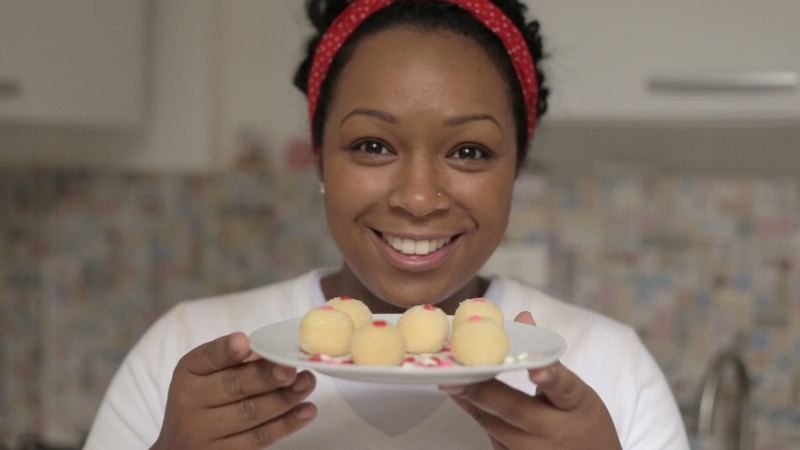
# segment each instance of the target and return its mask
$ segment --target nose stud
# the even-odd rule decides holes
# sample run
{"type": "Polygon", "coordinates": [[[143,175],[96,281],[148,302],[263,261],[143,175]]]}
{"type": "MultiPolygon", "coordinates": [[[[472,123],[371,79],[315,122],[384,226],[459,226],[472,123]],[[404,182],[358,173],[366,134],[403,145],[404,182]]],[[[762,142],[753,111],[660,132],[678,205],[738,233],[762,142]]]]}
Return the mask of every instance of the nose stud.
{"type": "Polygon", "coordinates": [[[442,195],[442,192],[438,191],[440,192],[437,192],[436,196],[438,197],[442,197],[443,193],[442,195]]]}

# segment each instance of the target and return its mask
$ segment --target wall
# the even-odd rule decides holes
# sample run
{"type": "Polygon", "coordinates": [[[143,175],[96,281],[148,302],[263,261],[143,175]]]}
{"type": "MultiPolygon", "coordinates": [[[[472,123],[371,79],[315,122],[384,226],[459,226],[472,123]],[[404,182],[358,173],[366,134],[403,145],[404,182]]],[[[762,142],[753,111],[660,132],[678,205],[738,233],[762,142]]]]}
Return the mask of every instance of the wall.
{"type": "Polygon", "coordinates": [[[291,81],[304,53],[305,41],[313,32],[304,14],[302,2],[295,0],[270,0],[267,6],[263,0],[236,0],[221,7],[219,19],[221,46],[219,110],[220,128],[218,146],[221,161],[228,166],[234,163],[238,141],[245,135],[250,135],[261,141],[276,164],[283,162],[290,147],[294,144],[308,145],[307,108],[304,95],[292,85],[291,81]]]}

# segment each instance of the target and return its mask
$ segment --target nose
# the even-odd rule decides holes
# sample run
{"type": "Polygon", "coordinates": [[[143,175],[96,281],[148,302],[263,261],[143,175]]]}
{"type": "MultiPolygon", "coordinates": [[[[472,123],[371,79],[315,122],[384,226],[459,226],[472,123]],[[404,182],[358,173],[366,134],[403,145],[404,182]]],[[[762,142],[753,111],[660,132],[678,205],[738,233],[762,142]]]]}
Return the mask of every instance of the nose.
{"type": "Polygon", "coordinates": [[[388,200],[390,208],[403,211],[416,218],[424,218],[439,211],[443,211],[449,208],[450,199],[446,191],[443,187],[446,183],[435,162],[425,159],[410,160],[401,164],[398,172],[394,174],[393,187],[388,200]]]}

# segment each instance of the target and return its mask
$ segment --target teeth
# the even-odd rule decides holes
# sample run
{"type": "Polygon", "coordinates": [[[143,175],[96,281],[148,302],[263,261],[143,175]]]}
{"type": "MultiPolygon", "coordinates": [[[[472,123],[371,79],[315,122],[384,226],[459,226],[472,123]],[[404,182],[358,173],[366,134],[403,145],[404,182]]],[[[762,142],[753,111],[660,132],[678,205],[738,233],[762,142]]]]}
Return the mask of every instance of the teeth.
{"type": "Polygon", "coordinates": [[[422,256],[430,254],[440,249],[450,241],[450,238],[444,238],[432,240],[422,240],[416,241],[414,240],[401,238],[383,234],[382,237],[391,247],[400,252],[407,255],[420,255],[422,256]]]}

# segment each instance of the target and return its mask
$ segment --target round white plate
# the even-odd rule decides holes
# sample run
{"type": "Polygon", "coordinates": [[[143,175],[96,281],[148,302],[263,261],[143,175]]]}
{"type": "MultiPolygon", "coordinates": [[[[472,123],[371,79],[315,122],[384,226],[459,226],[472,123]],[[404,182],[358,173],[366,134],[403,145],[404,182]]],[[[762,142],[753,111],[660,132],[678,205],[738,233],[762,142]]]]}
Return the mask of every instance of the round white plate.
{"type": "MultiPolygon", "coordinates": [[[[351,364],[334,364],[329,362],[309,361],[308,355],[304,355],[299,346],[299,325],[302,318],[295,318],[271,324],[255,330],[250,336],[252,350],[268,360],[280,364],[301,369],[310,369],[334,377],[366,382],[404,384],[466,384],[490,379],[502,372],[543,367],[557,361],[566,349],[566,341],[559,335],[552,331],[540,327],[509,321],[504,322],[510,342],[510,356],[515,361],[498,365],[478,366],[463,366],[456,364],[450,367],[394,367],[366,366],[351,364]],[[527,354],[523,360],[517,356],[527,354]]],[[[374,314],[374,320],[384,320],[395,325],[400,314],[374,314]]]]}

